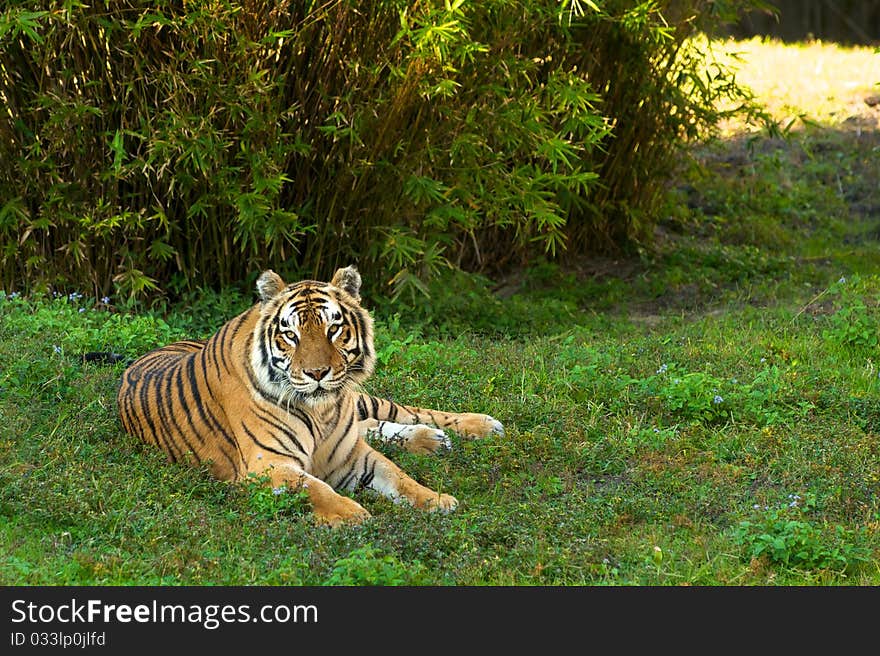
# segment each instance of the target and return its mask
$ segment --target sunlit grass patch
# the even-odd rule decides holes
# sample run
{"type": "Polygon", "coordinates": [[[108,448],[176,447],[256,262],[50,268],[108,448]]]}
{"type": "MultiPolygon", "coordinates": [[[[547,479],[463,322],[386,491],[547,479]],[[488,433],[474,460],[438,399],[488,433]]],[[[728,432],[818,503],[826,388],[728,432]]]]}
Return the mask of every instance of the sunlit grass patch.
{"type": "MultiPolygon", "coordinates": [[[[841,46],[832,42],[813,41],[795,44],[755,37],[747,40],[728,40],[715,42],[712,49],[719,61],[735,70],[737,81],[752,91],[762,106],[784,126],[803,127],[804,122],[815,123],[820,126],[858,130],[876,130],[880,119],[880,108],[868,105],[865,100],[880,93],[880,58],[872,46],[841,46]]],[[[733,121],[723,126],[725,133],[730,134],[741,130],[742,126],[733,121]]]]}

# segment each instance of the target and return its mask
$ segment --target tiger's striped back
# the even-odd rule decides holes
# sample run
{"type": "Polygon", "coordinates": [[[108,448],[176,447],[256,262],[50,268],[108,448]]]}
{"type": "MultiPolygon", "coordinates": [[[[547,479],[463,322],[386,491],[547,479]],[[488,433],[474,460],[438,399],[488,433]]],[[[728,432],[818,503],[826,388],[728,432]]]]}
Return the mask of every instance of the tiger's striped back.
{"type": "Polygon", "coordinates": [[[213,475],[222,480],[239,480],[248,469],[224,409],[223,380],[236,375],[230,354],[235,351],[233,341],[247,317],[243,315],[227,325],[209,340],[188,340],[176,342],[149,352],[134,362],[125,370],[117,398],[121,422],[127,432],[163,450],[172,462],[188,462],[208,465],[213,475]]]}

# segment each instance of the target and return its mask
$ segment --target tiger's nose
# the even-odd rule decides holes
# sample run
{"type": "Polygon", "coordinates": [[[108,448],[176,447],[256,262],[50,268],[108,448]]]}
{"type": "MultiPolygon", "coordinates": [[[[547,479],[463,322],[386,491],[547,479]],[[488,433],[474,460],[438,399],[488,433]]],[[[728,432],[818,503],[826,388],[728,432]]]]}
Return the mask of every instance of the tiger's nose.
{"type": "Polygon", "coordinates": [[[303,372],[305,375],[311,378],[316,381],[321,381],[330,371],[330,367],[325,367],[319,368],[304,369],[303,372]]]}

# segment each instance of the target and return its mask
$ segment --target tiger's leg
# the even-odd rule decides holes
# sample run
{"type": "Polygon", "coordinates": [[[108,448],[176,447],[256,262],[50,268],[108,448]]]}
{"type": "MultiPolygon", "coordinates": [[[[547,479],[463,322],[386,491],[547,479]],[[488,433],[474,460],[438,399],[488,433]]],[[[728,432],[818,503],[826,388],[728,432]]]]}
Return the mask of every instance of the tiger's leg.
{"type": "MultiPolygon", "coordinates": [[[[387,421],[406,425],[423,424],[449,430],[464,438],[483,438],[495,435],[504,436],[504,426],[491,416],[477,413],[454,413],[399,404],[391,400],[378,398],[365,394],[360,394],[357,402],[357,406],[360,420],[374,419],[380,421],[387,421]]],[[[381,433],[378,437],[383,438],[381,433]]]]}
{"type": "Polygon", "coordinates": [[[417,508],[432,511],[450,512],[458,506],[458,500],[449,494],[439,493],[415,481],[388,458],[368,445],[364,439],[360,438],[350,461],[360,463],[359,470],[355,476],[346,476],[351,481],[347,487],[352,488],[359,485],[376,492],[397,503],[407,502],[417,508]]]}
{"type": "Polygon", "coordinates": [[[370,517],[370,513],[354,500],[339,494],[328,484],[320,479],[303,471],[297,466],[285,461],[269,462],[269,467],[253,473],[268,475],[273,488],[286,487],[293,489],[303,489],[309,498],[317,524],[329,524],[332,528],[344,523],[355,524],[360,523],[370,517]]]}

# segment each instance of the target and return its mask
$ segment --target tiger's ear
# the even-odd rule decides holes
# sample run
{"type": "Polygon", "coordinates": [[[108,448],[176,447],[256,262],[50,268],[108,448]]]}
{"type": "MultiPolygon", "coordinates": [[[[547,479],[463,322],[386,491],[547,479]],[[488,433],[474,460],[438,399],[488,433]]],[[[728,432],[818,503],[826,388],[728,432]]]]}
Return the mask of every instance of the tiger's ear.
{"type": "Polygon", "coordinates": [[[286,286],[281,277],[272,270],[265,270],[259,277],[256,284],[257,289],[262,303],[267,302],[279,293],[286,286]]]}
{"type": "Polygon", "coordinates": [[[357,301],[360,301],[361,276],[354,265],[350,265],[346,267],[338,269],[333,276],[330,284],[345,291],[357,301]]]}

